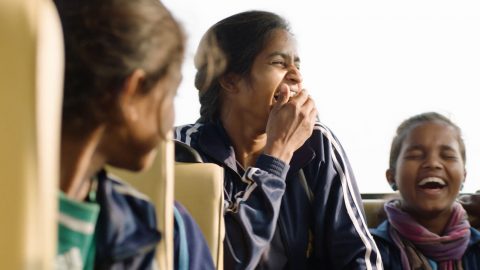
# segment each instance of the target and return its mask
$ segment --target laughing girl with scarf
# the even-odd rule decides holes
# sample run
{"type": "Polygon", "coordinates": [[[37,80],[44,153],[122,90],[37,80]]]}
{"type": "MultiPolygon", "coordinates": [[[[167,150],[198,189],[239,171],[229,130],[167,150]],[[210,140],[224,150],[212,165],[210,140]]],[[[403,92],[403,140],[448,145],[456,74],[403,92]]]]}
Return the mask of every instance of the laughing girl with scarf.
{"type": "Polygon", "coordinates": [[[388,219],[376,228],[371,231],[376,241],[381,254],[385,269],[400,270],[473,270],[480,269],[480,232],[470,226],[466,212],[456,200],[466,176],[465,163],[465,148],[460,129],[451,120],[437,113],[425,113],[408,118],[398,127],[396,135],[393,140],[390,155],[390,166],[386,173],[387,179],[393,190],[400,192],[400,199],[388,201],[384,207],[388,219]]]}

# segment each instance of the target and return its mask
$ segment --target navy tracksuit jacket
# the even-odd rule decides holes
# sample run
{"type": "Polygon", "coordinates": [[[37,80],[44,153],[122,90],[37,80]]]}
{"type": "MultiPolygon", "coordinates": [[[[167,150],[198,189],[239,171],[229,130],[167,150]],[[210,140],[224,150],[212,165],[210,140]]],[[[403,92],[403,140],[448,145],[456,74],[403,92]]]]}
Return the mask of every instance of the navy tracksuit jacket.
{"type": "Polygon", "coordinates": [[[204,162],[216,163],[224,168],[224,195],[226,203],[225,219],[226,237],[224,243],[225,269],[265,269],[269,268],[298,269],[382,269],[382,265],[380,255],[366,225],[359,193],[350,166],[341,146],[330,130],[320,123],[316,123],[312,135],[301,148],[296,151],[288,165],[277,159],[266,155],[260,155],[254,166],[244,169],[237,165],[233,147],[221,123],[217,122],[197,123],[175,128],[175,139],[189,145],[198,151],[204,162]],[[306,182],[301,180],[302,173],[306,182]]]}

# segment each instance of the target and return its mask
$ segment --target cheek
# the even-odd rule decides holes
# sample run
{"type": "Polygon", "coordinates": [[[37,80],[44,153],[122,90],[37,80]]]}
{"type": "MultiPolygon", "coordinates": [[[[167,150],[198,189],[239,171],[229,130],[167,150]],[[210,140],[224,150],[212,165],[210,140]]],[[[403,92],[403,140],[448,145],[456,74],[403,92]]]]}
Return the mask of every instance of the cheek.
{"type": "Polygon", "coordinates": [[[465,179],[465,168],[463,166],[459,166],[459,167],[452,170],[451,171],[452,176],[450,177],[457,179],[459,183],[459,187],[462,184],[465,179]]]}
{"type": "Polygon", "coordinates": [[[416,168],[410,164],[408,164],[403,163],[400,167],[396,167],[398,168],[396,172],[395,178],[398,186],[400,187],[407,188],[414,185],[414,183],[416,176],[416,168]]]}

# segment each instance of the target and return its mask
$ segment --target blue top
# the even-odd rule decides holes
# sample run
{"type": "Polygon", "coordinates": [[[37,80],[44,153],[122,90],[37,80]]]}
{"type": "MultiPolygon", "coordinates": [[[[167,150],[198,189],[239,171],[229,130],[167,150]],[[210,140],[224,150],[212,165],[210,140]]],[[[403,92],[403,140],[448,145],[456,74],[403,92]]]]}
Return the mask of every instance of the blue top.
{"type": "Polygon", "coordinates": [[[176,202],[174,212],[175,216],[174,229],[174,251],[175,269],[182,270],[203,270],[214,269],[214,266],[211,253],[206,243],[206,241],[200,229],[188,211],[180,203],[176,202]]]}
{"type": "MultiPolygon", "coordinates": [[[[132,187],[102,170],[97,175],[98,184],[95,198],[97,211],[93,218],[88,219],[93,222],[89,233],[94,229],[94,269],[156,269],[155,260],[155,249],[161,238],[161,234],[157,229],[155,209],[153,205],[146,196],[132,187]]],[[[189,253],[187,259],[191,269],[214,269],[212,259],[207,245],[200,230],[190,215],[180,204],[175,203],[176,211],[180,213],[181,222],[185,233],[189,253]]],[[[59,230],[59,241],[71,239],[65,237],[65,230],[59,230]]],[[[173,254],[178,257],[179,251],[178,245],[173,254]]],[[[65,219],[68,224],[72,224],[71,219],[65,219]]],[[[85,227],[74,226],[77,230],[82,227],[85,232],[85,227]]],[[[59,247],[66,246],[60,242],[59,247]]],[[[175,220],[176,225],[179,220],[175,220]]]]}

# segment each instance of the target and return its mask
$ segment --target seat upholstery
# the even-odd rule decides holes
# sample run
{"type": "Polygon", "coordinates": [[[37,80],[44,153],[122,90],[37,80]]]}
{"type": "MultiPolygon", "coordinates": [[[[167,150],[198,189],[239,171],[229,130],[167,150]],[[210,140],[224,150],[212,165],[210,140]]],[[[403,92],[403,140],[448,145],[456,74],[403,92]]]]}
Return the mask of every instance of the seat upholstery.
{"type": "Polygon", "coordinates": [[[223,208],[223,168],[215,164],[207,163],[176,163],[175,168],[175,199],[183,204],[191,214],[201,229],[205,237],[211,253],[213,261],[217,269],[223,269],[223,243],[225,231],[224,229],[223,208]]]}
{"type": "MultiPolygon", "coordinates": [[[[373,196],[365,196],[365,194],[362,194],[363,199],[362,199],[367,221],[368,227],[372,228],[376,227],[386,219],[386,215],[383,209],[384,204],[389,200],[394,198],[398,198],[399,195],[395,193],[391,193],[389,194],[376,194],[373,196]]],[[[464,199],[462,203],[468,214],[469,221],[472,225],[474,227],[478,228],[480,223],[479,219],[478,209],[473,202],[476,200],[480,201],[480,195],[476,199],[477,196],[469,194],[463,194],[459,197],[464,199]]]]}
{"type": "MultiPolygon", "coordinates": [[[[223,212],[223,169],[215,164],[199,163],[173,163],[173,157],[174,147],[172,141],[162,143],[158,155],[151,168],[144,172],[134,173],[114,168],[106,169],[111,173],[126,181],[151,198],[156,208],[159,227],[162,233],[162,239],[157,257],[161,264],[159,269],[173,269],[173,196],[186,207],[198,224],[206,239],[217,269],[223,269],[223,243],[224,235],[223,212]]],[[[175,145],[177,154],[191,155],[188,148],[181,150],[175,145]]],[[[191,161],[199,162],[193,154],[191,161]]]]}
{"type": "Polygon", "coordinates": [[[172,141],[164,141],[160,143],[157,156],[152,165],[147,171],[136,173],[109,167],[107,171],[117,176],[121,179],[127,182],[149,197],[155,206],[156,210],[158,227],[162,234],[162,238],[157,249],[156,259],[160,269],[173,269],[173,201],[174,151],[174,146],[172,141]]]}
{"type": "Polygon", "coordinates": [[[0,172],[1,184],[0,193],[1,203],[0,212],[2,219],[0,223],[0,269],[52,269],[56,251],[56,225],[59,155],[60,119],[63,79],[63,39],[58,15],[51,1],[37,0],[1,0],[0,5],[0,113],[2,117],[0,124],[0,160],[1,168],[0,172]]]}
{"type": "Polygon", "coordinates": [[[384,206],[385,200],[383,199],[363,199],[363,205],[366,217],[366,220],[369,228],[374,228],[384,221],[386,217],[385,217],[383,209],[383,204],[384,206]]]}

